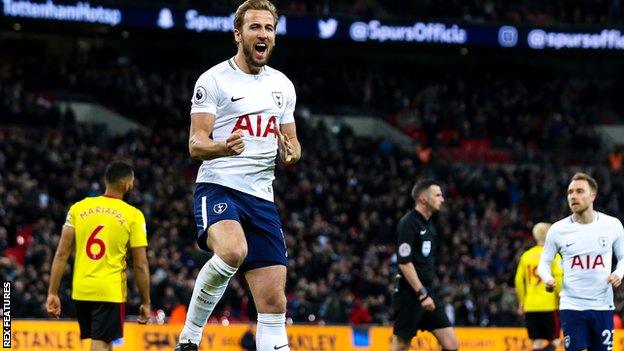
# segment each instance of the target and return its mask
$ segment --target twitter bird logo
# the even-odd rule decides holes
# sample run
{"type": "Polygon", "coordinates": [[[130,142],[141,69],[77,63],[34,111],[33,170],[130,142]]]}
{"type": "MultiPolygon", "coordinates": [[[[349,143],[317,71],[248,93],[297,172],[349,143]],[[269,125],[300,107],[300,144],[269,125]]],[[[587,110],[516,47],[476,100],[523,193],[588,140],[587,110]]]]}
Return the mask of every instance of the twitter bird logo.
{"type": "Polygon", "coordinates": [[[338,22],[336,19],[330,18],[326,20],[319,19],[317,25],[318,23],[319,37],[322,39],[328,39],[334,36],[336,32],[338,26],[338,22]]]}

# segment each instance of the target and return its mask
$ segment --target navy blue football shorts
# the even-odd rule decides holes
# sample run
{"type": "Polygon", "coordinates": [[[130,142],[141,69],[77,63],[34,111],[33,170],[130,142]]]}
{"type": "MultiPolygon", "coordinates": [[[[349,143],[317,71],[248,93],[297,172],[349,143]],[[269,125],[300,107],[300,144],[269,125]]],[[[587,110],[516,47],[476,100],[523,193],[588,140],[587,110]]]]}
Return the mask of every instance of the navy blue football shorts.
{"type": "Polygon", "coordinates": [[[198,246],[203,250],[210,252],[206,244],[208,229],[211,225],[223,220],[234,220],[240,223],[244,231],[248,246],[248,254],[240,268],[243,272],[258,268],[275,265],[287,265],[287,254],[285,240],[281,225],[279,212],[275,203],[221,185],[210,183],[197,183],[194,195],[194,211],[198,230],[197,235],[198,246]]]}
{"type": "Polygon", "coordinates": [[[591,310],[580,311],[574,310],[560,310],[560,315],[564,338],[564,346],[566,351],[576,351],[586,349],[593,351],[609,351],[613,349],[613,336],[614,332],[613,311],[607,310],[603,311],[591,310]]]}

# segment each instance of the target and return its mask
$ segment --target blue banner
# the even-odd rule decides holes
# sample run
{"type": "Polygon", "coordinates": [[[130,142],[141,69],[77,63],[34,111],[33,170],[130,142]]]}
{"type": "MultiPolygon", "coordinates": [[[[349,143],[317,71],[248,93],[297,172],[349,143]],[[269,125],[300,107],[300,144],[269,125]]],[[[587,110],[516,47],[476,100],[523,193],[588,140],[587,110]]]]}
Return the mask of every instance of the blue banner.
{"type": "MultiPolygon", "coordinates": [[[[415,21],[406,23],[389,22],[373,19],[362,21],[345,20],[334,18],[322,18],[287,16],[280,16],[276,30],[278,35],[309,38],[321,40],[336,40],[356,42],[371,42],[386,43],[395,42],[450,46],[481,46],[511,48],[517,47],[532,50],[552,49],[557,50],[569,49],[586,50],[624,50],[624,32],[614,28],[595,28],[584,30],[568,27],[564,30],[556,30],[551,28],[503,25],[469,24],[458,22],[415,21]]],[[[112,26],[139,27],[164,31],[188,31],[197,33],[212,32],[231,32],[233,28],[234,13],[226,14],[208,13],[200,9],[186,8],[125,6],[121,1],[119,6],[96,4],[88,1],[68,2],[61,3],[53,0],[42,2],[26,0],[2,0],[2,9],[0,16],[8,18],[83,23],[112,26]]]]}

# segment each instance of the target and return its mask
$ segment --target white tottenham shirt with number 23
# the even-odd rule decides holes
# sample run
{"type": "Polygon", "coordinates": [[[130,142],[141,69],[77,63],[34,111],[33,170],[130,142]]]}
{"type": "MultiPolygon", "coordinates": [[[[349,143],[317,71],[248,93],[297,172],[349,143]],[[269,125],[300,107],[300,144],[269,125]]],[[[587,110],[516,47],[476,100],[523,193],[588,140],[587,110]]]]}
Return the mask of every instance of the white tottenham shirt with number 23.
{"type": "Polygon", "coordinates": [[[277,132],[280,125],[294,122],[294,112],[296,101],[295,89],[291,81],[280,71],[264,66],[258,75],[248,74],[240,70],[232,58],[211,68],[200,76],[196,83],[192,100],[191,114],[198,113],[209,113],[215,115],[215,122],[211,137],[216,141],[225,141],[231,133],[238,129],[242,130],[245,149],[240,155],[224,157],[204,161],[199,169],[196,182],[201,183],[216,183],[270,201],[274,201],[272,185],[278,146],[277,132]]]}
{"type": "Polygon", "coordinates": [[[553,224],[548,232],[538,268],[538,273],[543,282],[552,279],[551,264],[554,257],[557,252],[561,254],[564,274],[563,283],[563,288],[560,295],[560,310],[614,310],[613,287],[607,283],[608,277],[611,273],[613,252],[618,260],[617,268],[614,272],[621,278],[624,274],[624,229],[619,219],[596,211],[594,220],[586,224],[575,222],[572,215],[553,224]]]}

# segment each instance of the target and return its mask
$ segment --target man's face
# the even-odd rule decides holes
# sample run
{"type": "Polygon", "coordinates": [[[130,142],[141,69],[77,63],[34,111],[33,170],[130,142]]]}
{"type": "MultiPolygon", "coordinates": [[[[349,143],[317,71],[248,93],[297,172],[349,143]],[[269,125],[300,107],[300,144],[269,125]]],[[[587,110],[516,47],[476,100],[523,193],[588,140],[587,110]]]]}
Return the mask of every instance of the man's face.
{"type": "Polygon", "coordinates": [[[261,67],[267,64],[271,55],[275,42],[275,20],[270,11],[262,10],[248,10],[245,13],[241,30],[235,29],[235,39],[239,46],[239,50],[242,48],[245,59],[248,65],[256,67],[261,67]]]}
{"type": "Polygon", "coordinates": [[[428,190],[423,193],[424,198],[426,203],[434,212],[440,210],[444,202],[444,198],[441,189],[438,185],[432,185],[428,190]]]}
{"type": "Polygon", "coordinates": [[[581,213],[588,209],[593,202],[597,194],[591,190],[591,188],[586,180],[573,180],[570,184],[568,188],[568,193],[567,197],[569,206],[573,213],[581,213]]]}

